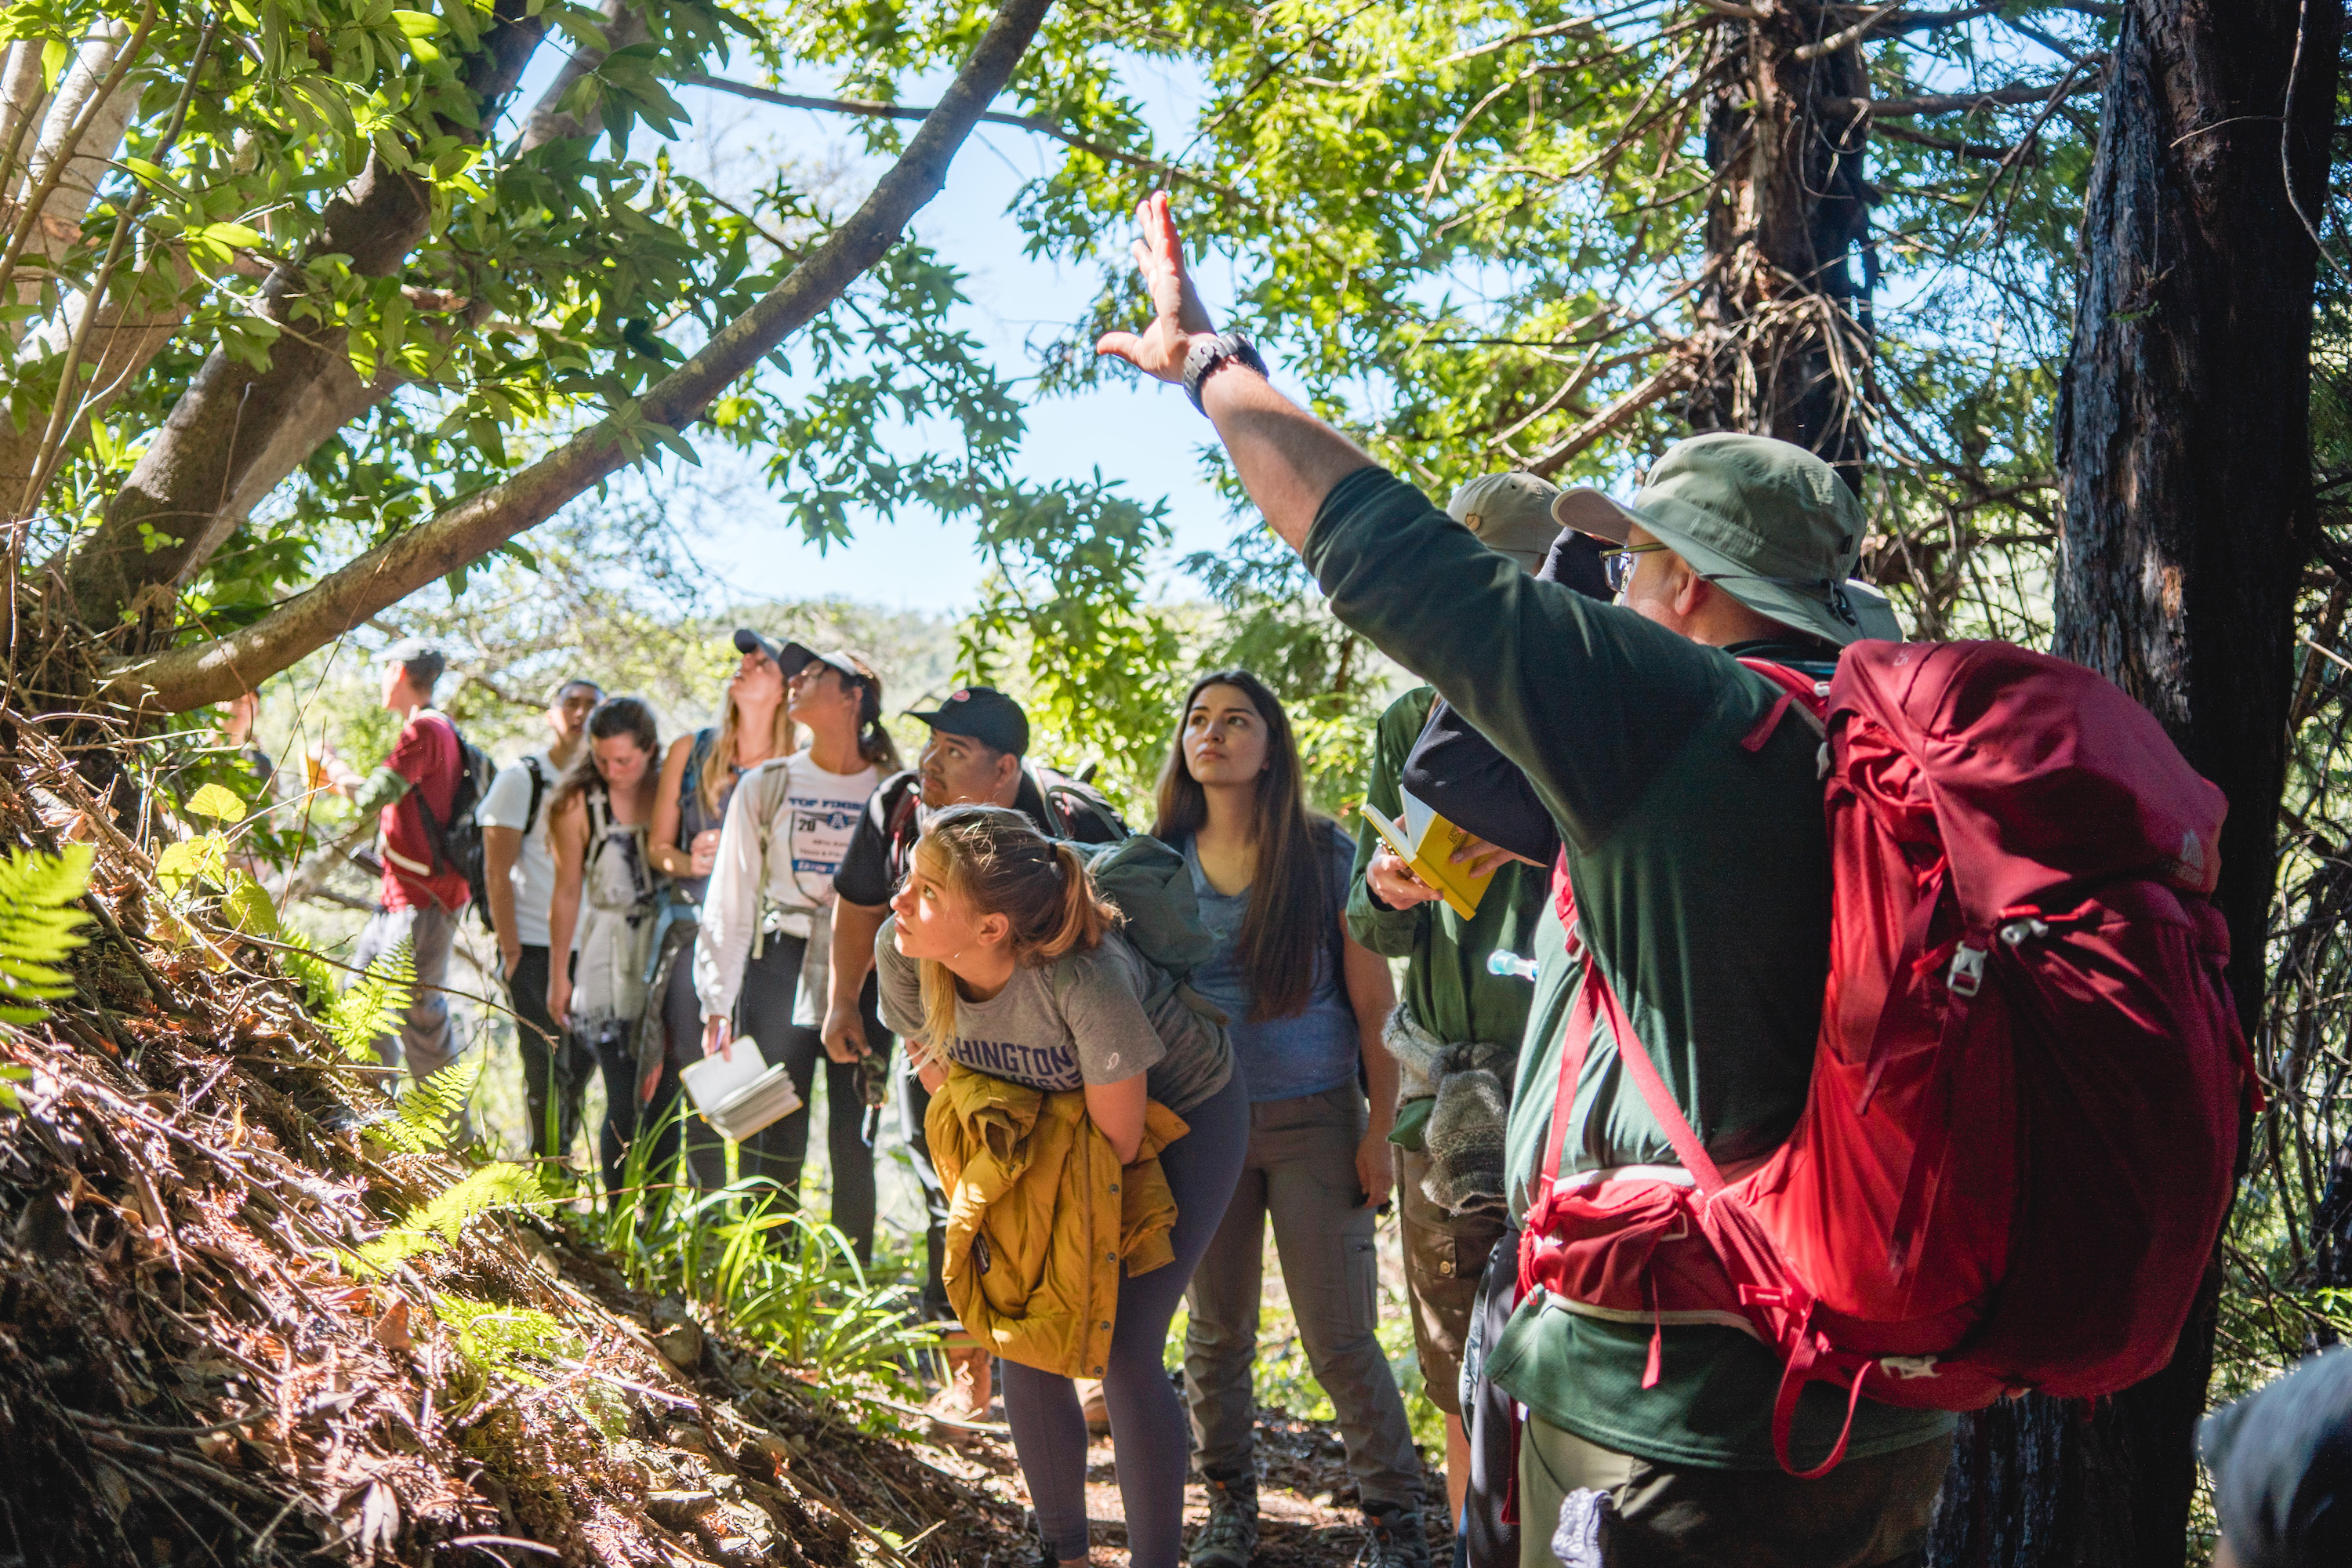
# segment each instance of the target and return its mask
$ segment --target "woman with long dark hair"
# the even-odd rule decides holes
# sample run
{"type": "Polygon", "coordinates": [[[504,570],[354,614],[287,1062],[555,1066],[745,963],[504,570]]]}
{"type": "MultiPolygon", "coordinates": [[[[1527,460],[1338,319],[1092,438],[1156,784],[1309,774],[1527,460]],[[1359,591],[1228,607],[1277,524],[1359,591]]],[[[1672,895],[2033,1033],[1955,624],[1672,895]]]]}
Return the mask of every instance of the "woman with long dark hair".
{"type": "MultiPolygon", "coordinates": [[[[1043,837],[1023,812],[990,805],[958,805],[931,817],[876,945],[884,1016],[902,1036],[927,1090],[941,1092],[950,1064],[1051,1092],[1084,1090],[1086,1113],[1124,1164],[1138,1159],[1151,1100],[1176,1113],[1189,1128],[1157,1156],[1175,1207],[1171,1261],[1132,1277],[1121,1267],[1103,1382],[1132,1568],[1174,1568],[1180,1558],[1187,1451],[1183,1410],[1161,1366],[1171,1314],[1226,1208],[1248,1131],[1248,1111],[1224,1030],[1200,1023],[1160,973],[1115,929],[1119,914],[1101,899],[1076,848],[1043,837]]],[[[1087,1555],[1087,1423],[1072,1379],[1009,1359],[999,1361],[1005,1409],[1048,1554],[1056,1563],[1084,1563],[1087,1555]]]]}
{"type": "Polygon", "coordinates": [[[647,858],[646,841],[657,788],[658,731],[651,710],[637,699],[622,697],[600,702],[587,720],[585,752],[566,772],[549,802],[545,823],[557,873],[550,919],[550,952],[571,954],[571,963],[551,963],[547,994],[549,1017],[593,1051],[604,1083],[607,1103],[598,1152],[607,1194],[617,1192],[625,1150],[637,1133],[639,1108],[636,1034],[645,1002],[659,879],[647,858]]]}
{"type": "MultiPolygon", "coordinates": [[[[814,1101],[818,1062],[824,1061],[834,1222],[861,1260],[869,1258],[877,1204],[872,1145],[888,1048],[870,977],[860,1000],[867,1055],[830,1055],[820,1038],[826,1000],[834,876],[879,779],[902,764],[882,721],[882,681],[869,667],[844,651],[820,654],[791,643],[775,650],[789,676],[787,712],[810,736],[809,745],[748,772],[730,802],[704,901],[692,968],[706,1054],[731,1050],[735,1034],[748,1035],[766,1062],[784,1064],[805,1103],[814,1101]]],[[[787,1206],[797,1206],[810,1126],[810,1103],[755,1133],[740,1148],[740,1176],[772,1180],[787,1206]]]]}
{"type": "Polygon", "coordinates": [[[1193,986],[1228,1014],[1237,1068],[1250,1097],[1250,1142],[1235,1193],[1191,1286],[1184,1364],[1199,1465],[1209,1486],[1212,1510],[1191,1552],[1193,1568],[1246,1568],[1257,1535],[1252,1370],[1256,1354],[1264,1234],[1270,1220],[1289,1298],[1313,1373],[1332,1401],[1371,1535],[1364,1563],[1425,1565],[1421,1467],[1394,1378],[1377,1340],[1375,1210],[1389,1195],[1397,1073],[1381,1036],[1395,997],[1386,961],[1354,942],[1343,923],[1354,846],[1331,820],[1307,811],[1299,752],[1283,705],[1255,674],[1239,668],[1208,672],[1192,685],[1158,786],[1153,835],[1185,854],[1202,915],[1219,948],[1192,976],[1193,986]]]}

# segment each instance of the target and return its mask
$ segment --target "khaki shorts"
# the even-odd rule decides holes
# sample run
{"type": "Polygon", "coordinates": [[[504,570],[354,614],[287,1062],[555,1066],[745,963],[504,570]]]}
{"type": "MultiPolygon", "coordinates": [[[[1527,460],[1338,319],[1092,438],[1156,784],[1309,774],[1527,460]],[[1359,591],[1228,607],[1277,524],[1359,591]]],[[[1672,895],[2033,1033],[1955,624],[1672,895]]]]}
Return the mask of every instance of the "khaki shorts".
{"type": "Polygon", "coordinates": [[[1450,1415],[1461,1414],[1459,1384],[1465,1344],[1483,1272],[1506,1225],[1501,1215],[1457,1216],[1429,1201],[1421,1184],[1429,1165],[1425,1153],[1399,1148],[1396,1152],[1400,1220],[1405,1273],[1412,1307],[1417,1355],[1430,1402],[1450,1415]]]}

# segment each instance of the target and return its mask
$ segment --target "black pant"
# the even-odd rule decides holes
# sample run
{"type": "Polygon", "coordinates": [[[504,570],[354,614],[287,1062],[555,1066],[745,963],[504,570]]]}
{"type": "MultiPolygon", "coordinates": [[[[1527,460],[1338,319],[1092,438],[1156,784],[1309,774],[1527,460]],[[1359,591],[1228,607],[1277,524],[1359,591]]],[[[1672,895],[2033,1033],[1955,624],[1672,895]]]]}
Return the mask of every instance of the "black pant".
{"type": "Polygon", "coordinates": [[[635,1026],[615,1022],[608,1026],[592,1045],[605,1089],[606,1113],[598,1139],[598,1157],[608,1195],[621,1190],[630,1151],[643,1130],[650,1129],[656,1141],[647,1151],[641,1179],[650,1185],[676,1179],[668,1171],[677,1156],[677,1103],[682,1091],[675,1065],[667,1062],[651,1103],[641,1108],[637,1097],[638,1074],[635,1046],[635,1026]]]}
{"type": "Polygon", "coordinates": [[[952,1321],[956,1316],[943,1286],[943,1268],[946,1226],[949,1215],[948,1199],[927,1143],[926,1121],[932,1098],[909,1061],[901,1062],[893,1076],[898,1115],[927,1210],[926,1280],[919,1304],[926,1321],[952,1321]]]}
{"type": "Polygon", "coordinates": [[[598,1064],[593,1050],[554,1024],[547,1010],[547,993],[551,976],[550,950],[545,944],[523,944],[514,973],[506,980],[510,1004],[516,1016],[517,1041],[523,1068],[530,1131],[527,1146],[539,1155],[560,1158],[569,1153],[580,1129],[585,1089],[598,1064]]]}
{"type": "MultiPolygon", "coordinates": [[[[835,1064],[824,1052],[819,1030],[793,1025],[792,1015],[805,943],[802,939],[772,934],[761,956],[747,963],[736,1009],[736,1034],[754,1038],[766,1063],[784,1065],[803,1101],[803,1109],[763,1128],[740,1145],[738,1179],[765,1178],[774,1184],[787,1207],[798,1207],[818,1065],[823,1064],[833,1192],[831,1222],[845,1234],[862,1264],[869,1260],[877,1205],[873,1153],[873,1120],[866,1112],[859,1064],[835,1064]]],[[[692,983],[690,957],[680,957],[664,1001],[672,1059],[699,1060],[702,1023],[692,983]]],[[[687,1156],[698,1185],[713,1190],[726,1183],[723,1147],[705,1121],[693,1117],[687,1131],[687,1156]]],[[[878,1019],[877,981],[870,974],[861,996],[861,1015],[876,1072],[887,1069],[891,1037],[878,1019]]]]}

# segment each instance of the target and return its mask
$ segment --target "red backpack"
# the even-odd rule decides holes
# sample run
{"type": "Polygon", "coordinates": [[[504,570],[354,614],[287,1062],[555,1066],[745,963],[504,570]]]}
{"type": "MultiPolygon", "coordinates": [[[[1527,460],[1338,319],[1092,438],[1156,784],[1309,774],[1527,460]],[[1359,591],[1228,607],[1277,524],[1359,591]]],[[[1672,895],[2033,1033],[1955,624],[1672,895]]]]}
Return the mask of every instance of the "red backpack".
{"type": "MultiPolygon", "coordinates": [[[[1831,963],[1808,1100],[1787,1142],[1751,1171],[1719,1173],[1680,1110],[1596,963],[1587,961],[1569,1019],[1544,1178],[1523,1236],[1519,1282],[1598,1313],[1654,1322],[1647,1387],[1658,1381],[1664,1323],[1714,1321],[1750,1331],[1785,1362],[1772,1426],[1780,1465],[1810,1479],[1840,1462],[1858,1400],[1960,1411],[2029,1389],[2068,1398],[2111,1394],[2166,1364],[2209,1262],[2231,1191],[2243,1098],[2259,1092],[2226,982],[2227,927],[2213,903],[2223,796],[2189,767],[2151,715],[2091,670],[2000,643],[1862,643],[1846,649],[1831,681],[1750,660],[1784,695],[1743,743],[1758,751],[1792,708],[1822,728],[1833,879],[1831,963]],[[1595,1017],[1606,1016],[1628,1077],[1675,1149],[1689,1184],[1643,1172],[1559,1174],[1560,1149],[1595,1017]],[[1847,1395],[1846,1428],[1816,1468],[1796,1471],[1789,1437],[1800,1394],[1813,1379],[1835,1382],[1847,1395]]],[[[1579,942],[1564,858],[1554,884],[1572,949],[1579,942]]]]}

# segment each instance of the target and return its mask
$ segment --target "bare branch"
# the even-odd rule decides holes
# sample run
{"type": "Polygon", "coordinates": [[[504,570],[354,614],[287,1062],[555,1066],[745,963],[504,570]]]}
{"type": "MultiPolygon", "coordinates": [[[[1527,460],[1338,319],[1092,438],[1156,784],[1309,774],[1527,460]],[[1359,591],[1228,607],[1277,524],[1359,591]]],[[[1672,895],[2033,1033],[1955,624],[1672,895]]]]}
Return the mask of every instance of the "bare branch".
{"type": "MultiPolygon", "coordinates": [[[[2068,80],[2056,86],[2016,86],[1968,94],[1929,95],[1901,99],[1822,98],[1814,100],[1817,108],[1828,114],[1842,118],[1867,116],[1876,119],[1966,112],[1987,108],[2045,104],[2073,95],[2101,90],[2105,83],[2099,76],[2077,70],[2068,80]]],[[[2082,65],[2097,68],[2105,64],[2105,55],[2087,56],[2082,65]]]]}
{"type": "MultiPolygon", "coordinates": [[[[1044,118],[988,110],[978,117],[981,122],[1006,125],[1048,137],[1091,155],[1208,189],[1245,207],[1256,209],[1261,205],[1234,187],[1174,163],[1121,150],[1066,130],[1044,118]]],[[[678,73],[676,81],[788,108],[915,121],[924,121],[933,110],[931,107],[902,105],[875,100],[831,99],[792,94],[696,71],[678,73]]]]}
{"type": "Polygon", "coordinates": [[[465,498],[433,519],[354,560],[247,628],[212,642],[110,666],[108,689],[117,700],[149,711],[178,711],[232,698],[389,605],[539,523],[592,486],[634,460],[646,426],[680,428],[693,423],[719,394],[835,300],[898,243],[908,221],[943,188],[948,166],[1033,39],[1052,0],[1010,0],[902,154],[859,207],[776,287],[712,336],[706,347],[644,394],[635,420],[609,416],[509,479],[465,498]]]}
{"type": "Polygon", "coordinates": [[[1592,416],[1525,465],[1526,470],[1540,477],[1555,472],[1585,449],[1630,421],[1642,411],[1688,384],[1695,379],[1695,367],[1686,354],[1676,353],[1655,374],[1592,416]]]}

